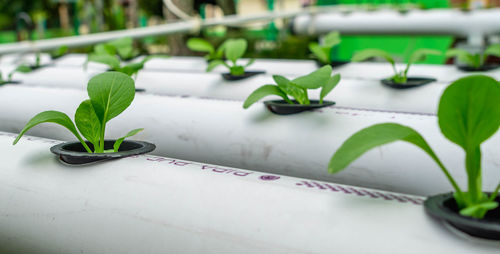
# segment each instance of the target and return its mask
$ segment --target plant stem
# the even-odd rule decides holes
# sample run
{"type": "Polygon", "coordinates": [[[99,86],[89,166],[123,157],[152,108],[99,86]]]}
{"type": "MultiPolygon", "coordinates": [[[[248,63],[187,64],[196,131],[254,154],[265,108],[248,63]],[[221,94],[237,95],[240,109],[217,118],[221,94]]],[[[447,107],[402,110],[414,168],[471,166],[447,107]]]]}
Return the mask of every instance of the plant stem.
{"type": "Polygon", "coordinates": [[[476,204],[474,203],[480,202],[482,193],[481,190],[482,185],[481,178],[481,173],[480,169],[481,163],[481,155],[480,148],[476,147],[477,148],[466,149],[466,170],[468,178],[468,184],[469,200],[471,204],[476,204]]]}
{"type": "Polygon", "coordinates": [[[490,200],[488,201],[493,201],[495,200],[497,196],[499,191],[500,191],[500,182],[494,191],[493,191],[490,197],[490,200]]]}

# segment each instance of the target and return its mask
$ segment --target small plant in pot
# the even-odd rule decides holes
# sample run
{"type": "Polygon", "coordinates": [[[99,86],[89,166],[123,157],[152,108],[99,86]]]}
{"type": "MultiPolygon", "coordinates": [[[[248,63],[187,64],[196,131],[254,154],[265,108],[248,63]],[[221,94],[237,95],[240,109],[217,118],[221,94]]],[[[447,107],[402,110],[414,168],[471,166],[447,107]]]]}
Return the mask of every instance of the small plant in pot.
{"type": "Polygon", "coordinates": [[[410,66],[414,63],[425,60],[428,55],[441,55],[440,51],[429,49],[421,49],[414,51],[410,57],[408,62],[404,70],[400,71],[397,70],[396,65],[395,59],[387,52],[382,50],[376,49],[367,49],[355,53],[351,60],[354,62],[358,62],[366,60],[372,58],[381,58],[385,60],[390,63],[395,74],[391,77],[381,80],[381,83],[392,88],[401,89],[411,88],[421,86],[435,81],[437,80],[433,78],[419,77],[408,77],[408,73],[410,66]]]}
{"type": "Polygon", "coordinates": [[[465,167],[468,187],[466,191],[462,190],[445,166],[422,136],[416,131],[409,127],[394,123],[386,123],[373,125],[358,132],[345,141],[332,157],[328,169],[330,173],[336,173],[344,169],[352,162],[370,149],[396,141],[404,141],[419,147],[433,159],[451,184],[455,192],[428,197],[424,204],[427,214],[444,221],[464,232],[473,236],[489,239],[500,240],[500,210],[499,206],[500,199],[497,195],[500,188],[500,184],[491,192],[483,192],[482,183],[481,154],[481,144],[496,133],[500,125],[500,84],[494,79],[487,76],[478,75],[462,78],[452,83],[444,92],[440,100],[438,112],[438,123],[442,133],[447,139],[459,146],[465,151],[465,167]]]}
{"type": "Polygon", "coordinates": [[[318,66],[322,66],[329,63],[333,68],[349,63],[348,61],[336,61],[332,59],[332,53],[333,49],[341,43],[340,32],[334,31],[327,34],[323,39],[321,43],[313,42],[309,43],[309,49],[313,54],[317,60],[318,66]]]}
{"type": "Polygon", "coordinates": [[[18,84],[21,82],[19,81],[12,80],[13,75],[18,72],[23,73],[28,73],[32,71],[30,67],[26,65],[20,65],[15,69],[9,73],[8,73],[7,77],[4,77],[4,76],[0,70],[0,87],[1,85],[12,84],[18,84]]]}
{"type": "Polygon", "coordinates": [[[187,47],[191,50],[193,51],[206,53],[208,53],[204,56],[208,63],[214,60],[222,60],[222,59],[224,55],[224,44],[223,44],[216,49],[213,45],[211,45],[208,41],[201,38],[190,38],[187,42],[187,47]]]}
{"type": "Polygon", "coordinates": [[[114,40],[108,42],[95,45],[93,54],[98,55],[115,55],[119,57],[122,61],[128,61],[140,56],[140,52],[134,47],[132,38],[128,37],[118,39],[114,40]]]}
{"type": "Polygon", "coordinates": [[[244,69],[253,64],[255,59],[250,59],[245,65],[241,65],[236,62],[246,53],[247,47],[247,41],[244,39],[227,39],[223,44],[223,48],[224,56],[227,61],[219,59],[211,61],[208,66],[206,71],[209,72],[216,68],[218,66],[222,65],[229,69],[229,73],[223,73],[222,75],[225,80],[232,81],[244,79],[255,75],[265,73],[264,71],[247,71],[244,69]]]}
{"type": "Polygon", "coordinates": [[[340,74],[332,75],[332,66],[326,65],[316,71],[304,76],[291,80],[279,75],[274,75],[273,78],[277,85],[264,85],[252,92],[242,106],[246,109],[264,97],[271,95],[276,95],[284,99],[280,100],[265,101],[264,103],[269,110],[276,114],[285,115],[298,113],[334,105],[336,102],[328,101],[324,101],[324,99],[336,86],[340,80],[340,74]],[[320,100],[312,100],[308,98],[308,90],[317,89],[321,87],[320,100]],[[288,97],[294,98],[293,100],[288,97]]]}
{"type": "Polygon", "coordinates": [[[73,133],[79,142],[69,142],[60,144],[52,147],[51,151],[59,156],[62,161],[71,164],[84,164],[99,161],[119,158],[151,152],[155,149],[155,145],[145,142],[124,140],[143,130],[144,129],[136,129],[131,131],[124,136],[116,140],[106,140],[105,135],[106,125],[109,121],[122,113],[132,102],[135,96],[135,92],[134,81],[128,76],[122,73],[116,72],[107,72],[95,76],[89,82],[87,88],[89,99],[82,102],[76,111],[74,119],[76,124],[64,113],[57,111],[45,111],[38,114],[29,121],[13,142],[14,146],[28,130],[37,125],[43,123],[55,123],[63,126],[73,133]],[[83,140],[82,136],[88,140],[83,140]]]}
{"type": "Polygon", "coordinates": [[[468,72],[486,71],[494,69],[500,66],[496,64],[486,64],[486,59],[487,61],[488,56],[493,56],[500,57],[500,44],[494,44],[487,47],[485,51],[481,53],[477,53],[473,54],[464,49],[454,48],[447,51],[446,54],[447,57],[456,57],[460,63],[456,65],[460,70],[468,72]]]}

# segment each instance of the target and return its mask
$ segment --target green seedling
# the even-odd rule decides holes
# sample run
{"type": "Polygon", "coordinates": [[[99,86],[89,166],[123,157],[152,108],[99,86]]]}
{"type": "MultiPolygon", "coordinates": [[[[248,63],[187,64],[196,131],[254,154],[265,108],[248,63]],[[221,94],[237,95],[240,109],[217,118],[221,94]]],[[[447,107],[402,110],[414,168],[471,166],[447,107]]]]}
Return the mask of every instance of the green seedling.
{"type": "Polygon", "coordinates": [[[320,44],[316,42],[313,42],[309,44],[309,48],[310,50],[319,61],[324,64],[330,64],[332,61],[331,54],[332,56],[332,51],[334,47],[341,43],[340,35],[339,32],[335,31],[327,34],[324,38],[322,43],[320,44]]]}
{"type": "Polygon", "coordinates": [[[220,60],[223,58],[224,52],[224,44],[223,44],[218,48],[217,49],[213,46],[206,40],[199,38],[190,38],[187,42],[187,46],[190,50],[198,52],[202,52],[206,53],[205,58],[207,61],[220,60]]]}
{"type": "Polygon", "coordinates": [[[299,77],[293,80],[289,80],[282,76],[278,75],[273,75],[273,78],[277,85],[264,85],[254,91],[244,102],[243,107],[246,109],[256,102],[264,97],[271,95],[276,95],[282,97],[287,103],[292,104],[310,105],[310,100],[308,97],[308,90],[321,88],[319,104],[323,104],[323,100],[336,86],[340,80],[340,74],[337,74],[332,77],[332,66],[327,65],[307,75],[299,77]],[[294,98],[295,102],[290,99],[289,96],[294,98]]]}
{"type": "Polygon", "coordinates": [[[12,78],[15,73],[29,73],[33,70],[32,67],[28,66],[29,65],[22,64],[17,67],[7,75],[7,79],[4,79],[0,72],[0,84],[12,81],[12,78]]]}
{"type": "Polygon", "coordinates": [[[85,69],[89,62],[94,62],[104,64],[108,66],[110,71],[115,71],[120,72],[126,74],[130,76],[136,75],[139,71],[143,69],[146,62],[154,58],[161,57],[169,57],[167,56],[163,56],[157,55],[149,56],[145,57],[142,61],[128,64],[122,65],[119,58],[117,56],[113,55],[101,54],[103,55],[97,54],[89,54],[87,61],[84,66],[85,69]]]}
{"type": "Polygon", "coordinates": [[[465,64],[470,67],[479,68],[484,65],[486,60],[488,56],[495,56],[500,57],[500,44],[496,44],[488,46],[484,52],[480,53],[472,54],[465,50],[456,48],[448,50],[446,53],[446,57],[457,57],[459,61],[465,64]]]}
{"type": "Polygon", "coordinates": [[[422,136],[416,131],[409,127],[394,123],[377,124],[359,131],[346,140],[333,156],[328,167],[329,173],[336,173],[344,169],[352,162],[370,149],[399,140],[410,143],[420,148],[435,161],[454,189],[454,197],[462,215],[482,219],[489,210],[495,209],[498,205],[495,199],[500,188],[500,183],[491,195],[482,192],[481,155],[481,144],[494,134],[500,126],[500,84],[494,79],[487,76],[478,75],[463,78],[456,81],[446,88],[440,100],[438,111],[438,123],[443,135],[452,142],[464,149],[466,157],[465,165],[468,181],[468,190],[464,193],[446,168],[422,136]]]}
{"type": "Polygon", "coordinates": [[[139,55],[139,51],[134,48],[132,38],[128,37],[121,38],[111,41],[104,43],[98,44],[94,47],[94,51],[91,55],[110,55],[112,56],[117,55],[120,59],[125,61],[133,59],[139,55]]]}
{"type": "Polygon", "coordinates": [[[76,124],[64,113],[57,111],[45,111],[38,114],[29,121],[13,142],[14,146],[28,130],[37,125],[43,123],[55,123],[63,126],[73,133],[83,146],[88,153],[94,153],[117,152],[121,144],[125,138],[133,136],[144,129],[135,129],[116,141],[112,150],[105,150],[104,145],[106,124],[112,119],[116,117],[129,107],[133,100],[135,95],[135,88],[134,81],[128,76],[122,73],[116,72],[107,72],[94,76],[89,82],[87,88],[89,99],[82,102],[76,111],[74,119],[76,124]],[[83,139],[82,136],[88,140],[93,146],[93,152],[83,139]]]}
{"type": "Polygon", "coordinates": [[[229,64],[225,61],[219,59],[211,61],[208,66],[206,71],[209,72],[218,66],[223,65],[229,69],[231,75],[236,76],[240,76],[245,74],[245,68],[249,66],[254,63],[254,59],[249,60],[246,65],[238,65],[237,60],[241,58],[245,53],[247,49],[247,41],[244,39],[229,39],[224,42],[223,47],[224,57],[231,63],[229,64]]]}
{"type": "Polygon", "coordinates": [[[405,69],[401,71],[397,71],[395,59],[387,52],[382,50],[376,49],[368,49],[357,52],[352,58],[352,62],[358,62],[366,60],[372,58],[380,58],[384,59],[391,64],[394,74],[392,77],[388,78],[398,84],[403,84],[407,82],[408,76],[407,76],[410,66],[414,63],[425,60],[428,55],[441,55],[440,51],[429,49],[420,49],[413,52],[409,59],[405,69]]]}
{"type": "Polygon", "coordinates": [[[50,56],[52,59],[56,59],[61,57],[67,53],[69,49],[69,47],[67,46],[62,46],[58,48],[49,52],[50,56]]]}

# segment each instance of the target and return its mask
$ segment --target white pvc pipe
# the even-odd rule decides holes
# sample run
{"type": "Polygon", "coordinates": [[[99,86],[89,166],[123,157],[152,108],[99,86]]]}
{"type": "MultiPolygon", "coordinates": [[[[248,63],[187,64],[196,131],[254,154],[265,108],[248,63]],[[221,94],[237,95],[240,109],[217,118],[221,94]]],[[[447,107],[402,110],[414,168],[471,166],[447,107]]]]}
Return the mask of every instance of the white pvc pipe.
{"type": "Polygon", "coordinates": [[[500,15],[500,9],[495,9],[476,10],[469,12],[464,12],[460,10],[447,9],[423,10],[413,10],[404,14],[394,11],[388,10],[372,12],[354,12],[349,14],[333,13],[324,13],[313,15],[302,15],[295,18],[293,24],[293,32],[300,34],[320,34],[327,33],[334,30],[338,30],[343,34],[400,34],[449,35],[463,36],[471,39],[470,43],[483,44],[475,39],[485,36],[500,33],[500,27],[498,23],[500,15]]]}
{"type": "MultiPolygon", "coordinates": [[[[436,112],[439,99],[447,84],[435,82],[425,86],[406,90],[398,90],[385,87],[377,80],[355,80],[343,78],[337,87],[325,99],[336,101],[338,106],[357,108],[363,108],[403,112],[427,113],[432,115],[436,112]]],[[[259,75],[245,80],[234,82],[224,81],[219,73],[156,72],[150,71],[139,72],[135,87],[145,89],[145,93],[163,95],[171,95],[192,96],[206,98],[236,100],[243,101],[255,90],[262,85],[275,83],[270,75],[259,75]]],[[[85,73],[82,69],[57,68],[47,68],[27,75],[17,75],[16,79],[24,81],[20,86],[35,86],[65,88],[73,88],[85,90],[89,79],[100,71],[93,70],[85,73]]],[[[310,98],[319,98],[319,89],[309,92],[310,98]]]]}
{"type": "MultiPolygon", "coordinates": [[[[375,149],[354,162],[347,170],[335,175],[327,174],[327,166],[332,155],[345,140],[356,131],[376,123],[395,122],[410,126],[421,132],[460,184],[465,184],[464,154],[459,147],[446,140],[440,132],[435,117],[421,114],[402,114],[361,110],[353,110],[331,107],[318,111],[286,116],[277,116],[270,113],[261,104],[243,111],[240,101],[225,101],[137,94],[131,107],[121,115],[111,121],[107,127],[107,135],[111,138],[119,137],[136,128],[146,128],[135,138],[153,141],[158,146],[154,154],[190,160],[287,175],[421,195],[451,191],[451,187],[436,164],[422,151],[408,143],[396,143],[375,149]]],[[[60,110],[72,116],[81,101],[88,98],[85,91],[62,89],[32,88],[5,86],[0,89],[0,130],[18,133],[30,118],[43,110],[60,110]]],[[[493,190],[500,178],[500,173],[497,169],[500,163],[499,134],[483,144],[483,173],[485,190],[493,190]]],[[[29,134],[39,136],[67,140],[75,139],[69,132],[53,124],[45,124],[32,129],[29,134]]]]}
{"type": "Polygon", "coordinates": [[[148,155],[134,157],[74,168],[62,165],[48,150],[56,141],[30,137],[23,138],[18,145],[12,147],[13,135],[0,132],[0,151],[2,162],[0,174],[0,252],[21,254],[30,253],[50,254],[55,253],[124,253],[288,253],[445,253],[498,253],[498,244],[459,236],[447,230],[445,226],[427,216],[421,205],[422,197],[412,196],[251,171],[148,155]]]}

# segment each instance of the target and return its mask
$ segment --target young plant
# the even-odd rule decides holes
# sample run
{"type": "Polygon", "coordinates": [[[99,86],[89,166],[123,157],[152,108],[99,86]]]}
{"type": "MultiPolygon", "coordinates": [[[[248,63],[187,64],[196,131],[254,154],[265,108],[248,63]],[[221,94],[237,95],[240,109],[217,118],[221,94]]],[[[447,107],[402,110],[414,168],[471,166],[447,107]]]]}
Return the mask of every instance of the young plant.
{"type": "Polygon", "coordinates": [[[459,61],[465,63],[468,67],[479,68],[484,65],[487,58],[489,55],[500,57],[500,44],[495,44],[489,46],[484,52],[480,53],[472,54],[465,50],[457,48],[451,49],[446,52],[446,57],[457,57],[459,61]]]}
{"type": "Polygon", "coordinates": [[[255,59],[249,60],[247,64],[243,66],[237,64],[237,60],[241,58],[245,54],[247,47],[247,41],[244,39],[229,39],[224,42],[223,46],[223,50],[225,58],[231,63],[229,64],[224,61],[219,59],[211,61],[208,66],[206,71],[209,72],[218,66],[223,65],[229,69],[231,75],[236,76],[240,76],[245,74],[245,68],[249,66],[253,63],[255,59]]]}
{"type": "Polygon", "coordinates": [[[119,58],[115,55],[99,54],[89,54],[87,61],[84,66],[86,69],[88,62],[94,62],[104,64],[108,66],[110,71],[115,71],[120,72],[126,74],[130,76],[136,75],[138,72],[144,68],[145,63],[153,58],[160,57],[167,57],[165,56],[149,56],[145,57],[142,61],[128,64],[122,65],[119,58]]]}
{"type": "Polygon", "coordinates": [[[139,55],[139,51],[134,48],[132,38],[128,37],[118,39],[114,40],[104,43],[98,44],[94,47],[93,55],[109,55],[113,56],[116,55],[122,60],[129,60],[134,58],[139,55]]]}
{"type": "Polygon", "coordinates": [[[131,131],[126,135],[116,141],[112,150],[105,150],[104,146],[106,125],[109,121],[122,113],[130,105],[134,98],[135,94],[135,88],[134,81],[128,76],[122,73],[116,72],[107,72],[95,76],[89,81],[87,89],[89,98],[81,103],[75,114],[75,125],[66,114],[58,111],[45,111],[38,114],[29,121],[16,138],[13,143],[14,146],[28,130],[37,125],[43,123],[55,123],[63,126],[73,133],[83,146],[88,153],[98,153],[117,152],[121,144],[125,138],[133,136],[144,129],[136,129],[131,131]],[[84,141],[82,136],[88,140],[93,146],[93,151],[84,141]]]}
{"type": "Polygon", "coordinates": [[[69,49],[69,47],[67,46],[62,46],[58,48],[49,52],[50,56],[52,59],[56,59],[61,57],[67,53],[69,49]]]}
{"type": "Polygon", "coordinates": [[[24,64],[20,65],[15,69],[9,73],[8,73],[6,81],[2,76],[0,72],[0,84],[3,83],[12,81],[12,78],[15,73],[28,73],[32,71],[32,67],[31,67],[27,65],[24,64]]]}
{"type": "Polygon", "coordinates": [[[215,47],[211,45],[209,41],[199,38],[190,38],[187,42],[187,46],[190,50],[200,52],[204,52],[208,54],[204,56],[207,61],[220,60],[223,58],[224,52],[224,44],[222,44],[219,48],[215,49],[215,47]]]}
{"type": "Polygon", "coordinates": [[[287,103],[292,104],[310,105],[310,100],[308,97],[308,90],[321,88],[319,104],[323,104],[323,100],[336,86],[340,80],[340,74],[337,74],[332,77],[331,75],[332,71],[332,66],[327,65],[307,75],[299,77],[295,79],[289,80],[282,76],[278,75],[273,75],[273,78],[277,85],[264,85],[254,91],[244,102],[243,107],[246,109],[262,98],[271,95],[276,95],[282,97],[287,103]],[[292,97],[296,102],[292,101],[288,96],[292,97]]]}
{"type": "Polygon", "coordinates": [[[310,50],[319,61],[324,64],[330,64],[332,61],[331,55],[332,49],[336,46],[341,43],[340,35],[338,31],[334,31],[329,33],[324,37],[323,43],[319,44],[317,42],[313,42],[309,44],[309,48],[310,50]]]}
{"type": "Polygon", "coordinates": [[[429,49],[420,49],[413,52],[409,59],[405,69],[399,72],[396,67],[394,58],[387,52],[382,50],[376,49],[367,49],[357,52],[352,58],[352,62],[358,62],[366,60],[370,58],[380,58],[384,59],[391,64],[394,74],[392,77],[388,78],[398,84],[403,84],[407,82],[408,77],[407,76],[410,66],[414,63],[425,60],[428,55],[440,55],[441,53],[440,51],[429,49]]]}
{"type": "Polygon", "coordinates": [[[454,197],[462,215],[480,219],[484,217],[487,211],[494,209],[499,205],[495,200],[500,187],[500,183],[491,195],[482,192],[481,155],[481,144],[494,134],[500,126],[500,85],[495,79],[479,75],[466,77],[453,82],[444,92],[440,100],[438,111],[438,124],[444,136],[452,142],[464,149],[466,155],[465,164],[468,181],[468,188],[466,192],[462,190],[431,148],[421,135],[416,131],[409,127],[394,123],[377,124],[357,132],[344,142],[331,159],[328,169],[330,173],[336,173],[344,169],[353,161],[372,148],[396,141],[404,141],[412,144],[420,148],[434,160],[451,184],[454,190],[454,197]]]}

